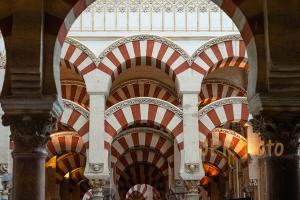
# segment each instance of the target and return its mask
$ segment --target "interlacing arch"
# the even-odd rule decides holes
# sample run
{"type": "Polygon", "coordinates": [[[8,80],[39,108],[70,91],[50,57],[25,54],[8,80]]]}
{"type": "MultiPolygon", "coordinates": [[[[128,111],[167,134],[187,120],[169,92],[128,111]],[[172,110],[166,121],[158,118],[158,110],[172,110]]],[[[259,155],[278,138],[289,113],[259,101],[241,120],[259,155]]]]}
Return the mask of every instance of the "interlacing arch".
{"type": "Polygon", "coordinates": [[[209,147],[215,148],[222,147],[230,150],[235,153],[235,154],[242,162],[242,166],[245,167],[247,166],[248,155],[247,148],[247,140],[243,136],[232,130],[221,128],[215,128],[207,137],[207,143],[209,147]]]}
{"type": "Polygon", "coordinates": [[[211,131],[216,128],[222,125],[227,123],[234,122],[245,123],[252,119],[252,115],[249,113],[247,100],[246,97],[231,97],[229,98],[225,98],[214,102],[202,108],[199,112],[199,124],[198,124],[200,135],[200,145],[202,145],[211,131]]]}
{"type": "Polygon", "coordinates": [[[65,81],[61,81],[61,87],[62,97],[63,99],[67,99],[80,105],[87,109],[89,108],[89,96],[87,92],[85,84],[81,82],[77,81],[69,81],[63,80],[65,81]]]}
{"type": "Polygon", "coordinates": [[[120,39],[111,45],[106,49],[103,52],[99,57],[100,61],[98,68],[105,73],[111,77],[112,81],[121,73],[127,69],[135,66],[144,65],[155,67],[160,69],[167,74],[175,81],[176,76],[184,71],[189,68],[188,58],[189,58],[188,54],[182,49],[170,40],[158,36],[150,35],[137,35],[120,39]]]}
{"type": "Polygon", "coordinates": [[[127,192],[131,187],[137,184],[147,184],[152,186],[156,188],[162,195],[166,189],[166,183],[168,179],[168,177],[163,175],[163,174],[157,167],[150,163],[140,162],[138,162],[134,164],[127,167],[126,168],[123,172],[117,184],[118,184],[118,188],[121,199],[124,199],[127,192]]]}
{"type": "Polygon", "coordinates": [[[80,135],[79,135],[75,132],[67,131],[69,132],[60,132],[52,134],[51,135],[51,139],[47,144],[47,149],[48,157],[49,159],[53,157],[54,156],[58,156],[68,152],[80,153],[84,155],[85,155],[86,151],[86,146],[80,135]]]}
{"type": "Polygon", "coordinates": [[[193,54],[192,59],[192,63],[191,68],[203,75],[205,77],[209,73],[219,68],[228,67],[235,67],[244,69],[248,71],[248,61],[245,43],[239,35],[231,35],[227,36],[224,36],[213,39],[209,41],[203,45],[193,54]]]}
{"type": "Polygon", "coordinates": [[[129,189],[126,195],[126,198],[124,199],[128,200],[141,199],[138,197],[142,197],[142,199],[147,200],[158,200],[160,199],[160,195],[156,188],[151,186],[152,185],[142,184],[137,184],[129,189]],[[139,196],[140,195],[142,196],[139,196]]]}
{"type": "Polygon", "coordinates": [[[228,159],[226,155],[225,155],[221,152],[217,150],[209,148],[208,148],[203,151],[202,158],[203,163],[210,163],[210,164],[215,166],[223,173],[227,171],[228,169],[228,159]]]}
{"type": "Polygon", "coordinates": [[[242,88],[236,86],[228,82],[219,80],[205,80],[202,84],[200,93],[199,97],[199,106],[202,107],[216,100],[229,97],[244,97],[247,95],[246,91],[242,88]]]}
{"type": "Polygon", "coordinates": [[[165,157],[160,154],[159,152],[149,149],[131,149],[122,155],[115,165],[115,178],[116,184],[126,168],[127,167],[136,163],[143,163],[141,162],[148,163],[153,165],[158,169],[159,169],[164,176],[168,176],[168,166],[169,168],[168,162],[165,157]]]}
{"type": "Polygon", "coordinates": [[[63,100],[64,106],[64,110],[62,114],[58,120],[58,123],[60,123],[68,127],[72,128],[72,130],[76,131],[78,135],[80,135],[85,143],[89,142],[88,141],[89,125],[89,112],[81,106],[71,101],[64,99],[63,100]]]}
{"type": "Polygon", "coordinates": [[[129,149],[140,147],[154,149],[167,159],[168,162],[171,167],[174,167],[174,156],[173,139],[166,137],[164,133],[160,131],[148,128],[137,128],[135,129],[131,129],[127,131],[123,132],[121,136],[114,139],[111,146],[111,167],[114,167],[116,163],[125,152],[129,149]]]}
{"type": "Polygon", "coordinates": [[[171,103],[178,107],[179,103],[177,96],[172,90],[168,88],[163,86],[163,84],[153,80],[145,79],[134,79],[136,80],[131,80],[123,83],[123,84],[112,90],[107,100],[106,104],[107,108],[117,103],[130,98],[141,97],[151,97],[161,99],[171,103]]]}
{"type": "Polygon", "coordinates": [[[85,167],[85,165],[86,159],[84,155],[80,154],[71,153],[67,153],[57,158],[56,163],[56,179],[58,183],[61,183],[63,181],[66,174],[78,168],[85,167]]]}
{"type": "Polygon", "coordinates": [[[173,136],[177,141],[177,143],[182,145],[183,141],[182,134],[183,130],[182,115],[182,111],[171,103],[161,100],[152,98],[140,97],[123,101],[109,108],[105,113],[105,130],[106,134],[105,141],[105,148],[109,150],[112,141],[114,137],[127,127],[135,123],[144,123],[150,122],[162,127],[167,130],[169,134],[173,136]]]}
{"type": "Polygon", "coordinates": [[[66,39],[62,47],[61,54],[61,66],[69,69],[73,71],[83,77],[88,73],[96,69],[97,67],[96,60],[97,60],[94,54],[84,45],[78,41],[72,38],[66,38],[66,39]]]}

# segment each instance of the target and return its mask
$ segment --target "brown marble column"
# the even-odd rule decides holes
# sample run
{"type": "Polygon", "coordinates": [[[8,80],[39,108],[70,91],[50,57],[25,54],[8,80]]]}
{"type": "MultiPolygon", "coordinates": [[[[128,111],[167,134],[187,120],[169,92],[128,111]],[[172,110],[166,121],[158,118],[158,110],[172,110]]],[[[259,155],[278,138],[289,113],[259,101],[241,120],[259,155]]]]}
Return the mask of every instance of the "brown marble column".
{"type": "Polygon", "coordinates": [[[50,138],[50,134],[55,123],[54,118],[44,115],[38,114],[40,115],[27,115],[3,116],[3,125],[10,125],[11,133],[11,138],[14,142],[15,146],[12,154],[13,158],[13,179],[12,200],[45,200],[45,159],[47,155],[45,145],[50,138]]]}
{"type": "Polygon", "coordinates": [[[262,116],[254,126],[261,135],[267,145],[265,145],[266,152],[264,160],[266,168],[266,177],[267,195],[269,200],[280,200],[284,199],[293,200],[300,200],[300,171],[298,150],[300,130],[300,116],[294,115],[289,115],[289,113],[282,113],[282,114],[262,116]],[[278,144],[276,149],[275,145],[280,143],[285,148],[281,154],[278,144]]]}

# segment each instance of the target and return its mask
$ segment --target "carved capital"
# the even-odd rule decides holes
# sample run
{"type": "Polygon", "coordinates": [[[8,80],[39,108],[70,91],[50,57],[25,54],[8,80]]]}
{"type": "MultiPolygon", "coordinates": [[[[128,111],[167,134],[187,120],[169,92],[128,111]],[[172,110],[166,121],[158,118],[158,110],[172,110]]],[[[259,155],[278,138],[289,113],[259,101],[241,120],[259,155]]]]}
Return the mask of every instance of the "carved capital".
{"type": "Polygon", "coordinates": [[[14,140],[15,146],[15,151],[21,151],[36,150],[45,148],[46,143],[50,140],[50,135],[52,131],[56,125],[56,120],[54,117],[47,115],[19,115],[21,116],[13,115],[14,116],[8,115],[4,115],[2,118],[3,126],[10,126],[11,133],[10,137],[13,142],[14,140]]]}
{"type": "Polygon", "coordinates": [[[298,140],[300,136],[300,123],[299,118],[300,116],[292,115],[288,113],[273,113],[273,115],[267,114],[269,115],[261,115],[255,116],[253,120],[250,121],[253,127],[254,132],[260,133],[262,139],[266,141],[270,140],[273,142],[281,142],[284,146],[284,154],[293,154],[297,153],[298,148],[299,144],[298,140]]]}
{"type": "Polygon", "coordinates": [[[6,163],[0,163],[0,175],[8,173],[8,164],[6,163]]]}
{"type": "Polygon", "coordinates": [[[187,193],[190,194],[199,194],[200,182],[199,180],[186,180],[185,183],[187,189],[187,193]]]}
{"type": "Polygon", "coordinates": [[[106,181],[105,180],[97,179],[90,179],[90,181],[89,181],[92,188],[92,193],[93,197],[104,197],[104,187],[106,183],[106,181]]]}

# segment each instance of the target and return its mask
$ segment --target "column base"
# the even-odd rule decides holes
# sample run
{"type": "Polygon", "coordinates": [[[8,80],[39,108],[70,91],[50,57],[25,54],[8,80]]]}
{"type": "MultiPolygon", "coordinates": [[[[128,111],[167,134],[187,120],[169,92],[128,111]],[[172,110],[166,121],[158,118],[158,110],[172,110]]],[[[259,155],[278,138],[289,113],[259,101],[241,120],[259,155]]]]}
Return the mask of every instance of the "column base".
{"type": "Polygon", "coordinates": [[[104,200],[104,197],[92,197],[92,200],[104,200]]]}
{"type": "Polygon", "coordinates": [[[185,199],[188,200],[199,200],[200,199],[200,195],[198,194],[187,194],[186,196],[185,194],[185,199]]]}
{"type": "Polygon", "coordinates": [[[280,200],[284,199],[295,200],[300,200],[300,172],[299,174],[300,169],[299,162],[300,156],[296,155],[285,155],[278,157],[273,156],[269,157],[265,157],[266,166],[267,174],[267,182],[268,200],[280,200]]]}

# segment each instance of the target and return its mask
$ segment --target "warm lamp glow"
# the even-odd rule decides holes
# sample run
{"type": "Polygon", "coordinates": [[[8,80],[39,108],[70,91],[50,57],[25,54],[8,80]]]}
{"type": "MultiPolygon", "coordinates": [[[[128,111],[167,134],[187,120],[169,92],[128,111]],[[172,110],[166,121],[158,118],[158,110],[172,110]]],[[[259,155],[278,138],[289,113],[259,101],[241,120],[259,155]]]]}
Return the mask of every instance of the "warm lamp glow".
{"type": "Polygon", "coordinates": [[[52,167],[50,168],[56,168],[56,162],[57,156],[55,156],[51,158],[46,162],[46,168],[52,167]]]}

